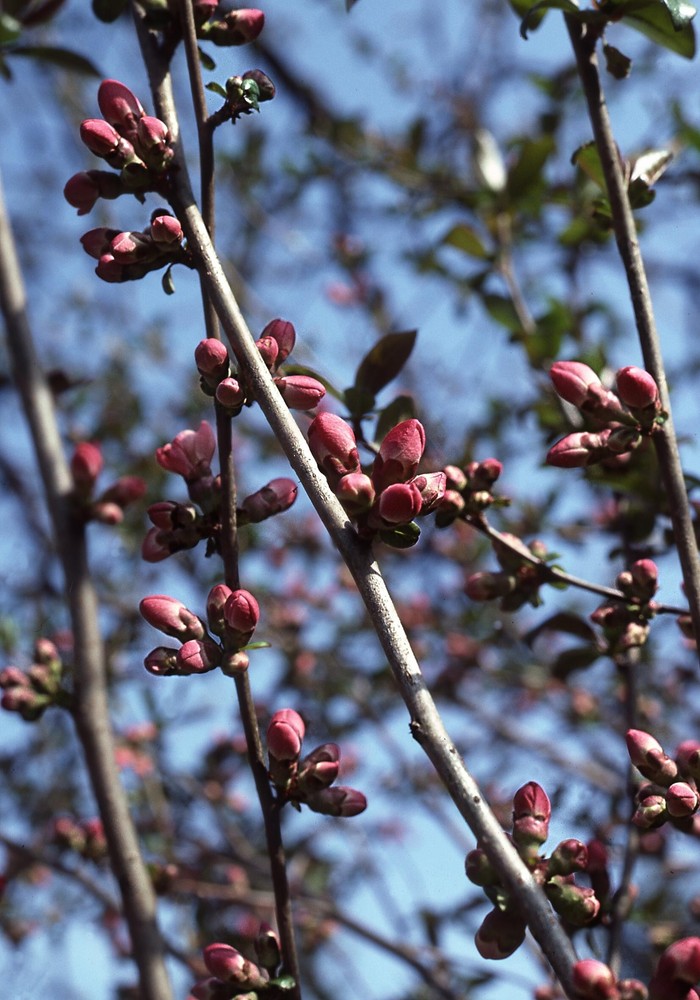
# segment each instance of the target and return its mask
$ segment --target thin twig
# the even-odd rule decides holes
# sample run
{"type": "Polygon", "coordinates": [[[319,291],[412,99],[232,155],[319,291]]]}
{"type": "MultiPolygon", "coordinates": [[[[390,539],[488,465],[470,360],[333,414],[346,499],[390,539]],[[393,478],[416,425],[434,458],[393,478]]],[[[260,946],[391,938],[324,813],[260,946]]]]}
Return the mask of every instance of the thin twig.
{"type": "Polygon", "coordinates": [[[673,421],[665,371],[644,264],[639,245],[636,226],[600,80],[595,45],[598,37],[595,33],[587,34],[585,26],[571,16],[564,16],[567,26],[586,100],[595,140],[606,183],[618,250],[624,266],[645,366],[657,383],[663,408],[668,415],[666,422],[652,437],[664,481],[675,540],[678,551],[695,634],[700,637],[700,560],[673,421]]]}
{"type": "MultiPolygon", "coordinates": [[[[510,843],[448,735],[422,675],[370,547],[359,540],[339,502],[320,473],[307,444],[271,378],[229,286],[194,199],[184,159],[176,147],[173,204],[188,239],[188,245],[206,282],[222,323],[254,395],[330,535],[353,576],[410,715],[412,734],[427,754],[457,806],[506,885],[518,901],[532,931],[556,973],[567,995],[572,997],[571,968],[576,956],[572,944],[552,911],[542,891],[510,843]]],[[[177,120],[170,78],[141,22],[139,34],[158,116],[167,123],[173,136],[177,136],[177,120]]]]}
{"type": "Polygon", "coordinates": [[[84,523],[72,513],[73,482],[60,437],[52,395],[39,362],[27,313],[27,301],[15,244],[0,185],[0,303],[5,321],[13,376],[31,432],[63,573],[74,643],[74,720],[105,832],[112,867],[119,884],[135,960],[139,970],[141,995],[146,1000],[171,1000],[172,995],[163,959],[164,945],[157,925],[155,894],[142,858],[126,796],[117,771],[107,695],[105,656],[99,626],[98,603],[89,571],[84,523]]]}

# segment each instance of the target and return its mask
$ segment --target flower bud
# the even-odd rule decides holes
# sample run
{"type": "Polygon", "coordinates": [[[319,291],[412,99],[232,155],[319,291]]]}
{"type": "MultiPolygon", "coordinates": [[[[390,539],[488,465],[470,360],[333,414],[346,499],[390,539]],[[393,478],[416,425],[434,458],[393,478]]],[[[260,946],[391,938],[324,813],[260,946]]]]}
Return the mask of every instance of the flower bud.
{"type": "Polygon", "coordinates": [[[325,743],[314,749],[300,764],[297,777],[297,788],[304,794],[312,794],[323,788],[329,787],[337,778],[340,766],[340,749],[336,743],[325,743]]]}
{"type": "Polygon", "coordinates": [[[255,951],[259,964],[271,972],[274,972],[281,963],[281,949],[279,940],[276,934],[270,925],[265,922],[262,922],[254,942],[255,951]]]}
{"type": "Polygon", "coordinates": [[[314,418],[308,429],[308,438],[309,446],[315,459],[329,480],[333,488],[342,477],[350,473],[361,472],[360,463],[354,432],[340,417],[328,412],[323,412],[314,418]]]}
{"type": "Polygon", "coordinates": [[[642,409],[657,404],[659,396],[658,387],[652,376],[644,370],[634,366],[628,366],[619,370],[616,375],[617,391],[620,398],[626,405],[633,409],[642,409]]]}
{"type": "Polygon", "coordinates": [[[76,447],[70,463],[75,488],[82,497],[88,497],[91,493],[103,467],[103,460],[101,450],[98,445],[88,442],[81,442],[76,447]]]}
{"type": "Polygon", "coordinates": [[[513,839],[517,845],[527,848],[541,845],[547,839],[551,810],[550,801],[545,791],[535,782],[531,781],[522,786],[515,794],[513,800],[513,839]]]}
{"type": "Polygon", "coordinates": [[[446,478],[444,471],[442,471],[415,476],[411,482],[420,492],[422,502],[420,514],[423,515],[430,513],[439,506],[445,494],[446,478]]]}
{"type": "Polygon", "coordinates": [[[177,653],[177,672],[185,675],[208,672],[220,664],[222,657],[222,652],[218,644],[210,640],[204,639],[193,639],[184,643],[177,653]]]}
{"type": "Polygon", "coordinates": [[[105,157],[116,151],[122,139],[119,133],[109,124],[101,119],[87,119],[80,124],[80,137],[89,150],[98,156],[105,157]]]}
{"type": "Polygon", "coordinates": [[[292,480],[281,477],[271,481],[264,487],[244,499],[242,504],[242,508],[248,516],[249,523],[258,523],[290,508],[296,499],[298,490],[297,486],[292,480]]]}
{"type": "Polygon", "coordinates": [[[226,584],[217,584],[211,588],[207,597],[206,607],[208,624],[212,633],[222,636],[225,628],[224,609],[227,601],[233,592],[226,584]]]}
{"type": "Polygon", "coordinates": [[[223,611],[223,617],[227,636],[233,633],[233,637],[242,640],[240,645],[245,645],[254,631],[259,621],[260,613],[258,602],[252,594],[246,590],[239,589],[232,592],[226,601],[223,611]]]}
{"type": "Polygon", "coordinates": [[[184,237],[184,234],[180,223],[178,219],[167,213],[161,213],[152,218],[149,229],[150,236],[156,243],[163,244],[164,246],[181,243],[184,237]]]}
{"type": "Polygon", "coordinates": [[[165,634],[178,639],[184,642],[191,639],[203,639],[206,633],[202,621],[180,602],[173,598],[165,595],[154,595],[141,600],[139,607],[142,617],[150,624],[165,634]]]}
{"type": "Polygon", "coordinates": [[[221,670],[226,676],[233,677],[239,676],[248,670],[250,663],[248,654],[242,650],[237,651],[225,654],[221,664],[221,670]]]}
{"type": "Polygon", "coordinates": [[[473,883],[482,887],[489,886],[496,886],[500,884],[500,878],[498,874],[491,864],[485,851],[479,848],[476,848],[468,853],[465,860],[465,870],[467,878],[473,883]]]}
{"type": "Polygon", "coordinates": [[[554,444],[549,450],[546,457],[546,462],[553,466],[563,468],[575,468],[584,467],[597,462],[604,458],[608,452],[607,441],[610,433],[603,432],[599,434],[584,432],[578,432],[567,435],[554,444]]]}
{"type": "Polygon", "coordinates": [[[264,28],[264,15],[262,11],[255,9],[239,9],[230,12],[222,19],[204,25],[202,30],[205,38],[220,46],[237,46],[246,44],[256,39],[264,28]]]}
{"type": "Polygon", "coordinates": [[[34,642],[34,657],[36,662],[58,669],[61,664],[61,659],[56,644],[47,638],[41,637],[34,642]]]}
{"type": "Polygon", "coordinates": [[[132,135],[135,135],[138,121],[144,114],[144,110],[137,98],[124,84],[111,78],[102,82],[98,91],[98,103],[103,116],[109,124],[113,125],[120,135],[130,139],[132,135]]]}
{"type": "MultiPolygon", "coordinates": [[[[654,975],[650,984],[650,1000],[665,1000],[671,993],[675,999],[676,994],[673,987],[683,984],[690,986],[697,984],[700,979],[700,937],[688,937],[675,942],[666,949],[659,959],[654,975]]],[[[677,996],[684,1000],[687,995],[679,992],[677,996]]]]}
{"type": "Polygon", "coordinates": [[[667,817],[666,801],[664,795],[652,794],[646,794],[640,801],[632,818],[634,824],[642,829],[652,829],[664,823],[667,817]]]}
{"type": "Polygon", "coordinates": [[[197,368],[200,374],[217,382],[227,375],[229,366],[229,357],[226,345],[220,340],[213,338],[209,338],[201,340],[195,349],[194,355],[197,368]]]}
{"type": "Polygon", "coordinates": [[[246,959],[234,947],[221,943],[214,943],[205,947],[203,952],[204,962],[208,971],[222,982],[239,984],[253,988],[260,988],[266,985],[269,977],[253,963],[246,959]]]}
{"type": "Polygon", "coordinates": [[[177,665],[177,660],[178,650],[173,648],[165,647],[160,646],[154,649],[144,658],[144,665],[147,671],[158,676],[169,676],[178,672],[177,665]]]}
{"type": "Polygon", "coordinates": [[[299,375],[292,375],[273,379],[276,385],[289,408],[304,411],[313,409],[325,395],[326,391],[321,382],[311,376],[299,375]]]}
{"type": "Polygon", "coordinates": [[[107,252],[101,256],[94,272],[103,280],[109,283],[119,283],[127,279],[125,278],[126,271],[124,265],[116,261],[111,252],[107,252]]]}
{"type": "Polygon", "coordinates": [[[577,871],[587,870],[588,858],[588,847],[580,841],[575,839],[568,839],[559,843],[553,852],[547,863],[547,876],[550,878],[556,875],[567,876],[577,871]]]}
{"type": "Polygon", "coordinates": [[[170,547],[167,534],[157,527],[152,527],[147,533],[143,541],[141,551],[142,558],[146,561],[153,563],[161,561],[169,557],[174,550],[170,547]]]}
{"type": "Polygon", "coordinates": [[[690,739],[682,742],[676,749],[675,757],[680,773],[687,777],[689,776],[697,781],[700,776],[700,742],[690,739]]]}
{"type": "Polygon", "coordinates": [[[353,472],[341,478],[335,488],[336,495],[345,509],[351,516],[355,516],[369,509],[374,502],[376,494],[371,478],[362,472],[353,472]]]}
{"type": "Polygon", "coordinates": [[[211,427],[208,422],[202,421],[197,431],[187,429],[179,433],[172,442],[156,450],[156,460],[163,469],[180,474],[188,481],[212,474],[210,464],[215,451],[215,438],[211,427]]]}
{"type": "Polygon", "coordinates": [[[216,388],[215,395],[217,402],[227,409],[232,410],[237,410],[244,404],[246,397],[245,391],[237,379],[233,377],[224,377],[218,384],[216,388]]]}
{"type": "Polygon", "coordinates": [[[515,590],[516,582],[514,577],[505,573],[483,571],[470,575],[466,581],[465,592],[470,599],[476,601],[485,601],[505,596],[515,590]]]}
{"type": "Polygon", "coordinates": [[[679,781],[671,784],[668,788],[666,794],[666,805],[669,815],[674,818],[684,818],[690,816],[697,810],[698,804],[698,795],[691,785],[685,782],[679,781]]]}
{"type": "Polygon", "coordinates": [[[322,789],[307,798],[306,802],[313,811],[324,814],[340,817],[351,817],[361,814],[367,808],[367,800],[363,793],[355,789],[343,786],[334,786],[322,789]]]}
{"type": "Polygon", "coordinates": [[[585,959],[575,963],[572,972],[572,981],[575,989],[580,996],[586,1000],[618,1000],[618,996],[615,977],[612,971],[602,962],[592,959],[585,959]]]}
{"type": "Polygon", "coordinates": [[[511,955],[518,949],[525,939],[526,923],[518,915],[495,908],[487,914],[475,936],[475,942],[477,950],[482,957],[488,959],[503,959],[511,955]]]}
{"type": "Polygon", "coordinates": [[[295,328],[291,322],[280,319],[276,319],[268,323],[261,334],[261,338],[270,338],[277,343],[276,364],[281,365],[291,353],[294,347],[296,339],[295,328]]]}
{"type": "Polygon", "coordinates": [[[136,231],[125,231],[119,233],[112,239],[109,251],[116,262],[123,265],[136,263],[149,262],[157,258],[159,252],[150,236],[136,231]]]}
{"type": "Polygon", "coordinates": [[[143,497],[147,489],[145,481],[139,477],[135,476],[122,476],[105,490],[99,497],[100,502],[105,503],[116,503],[119,507],[124,508],[143,497]]]}
{"type": "Polygon", "coordinates": [[[555,910],[569,923],[575,926],[584,926],[596,918],[600,909],[600,903],[597,899],[592,888],[576,886],[570,878],[557,875],[547,881],[544,886],[545,892],[555,910]]]}
{"type": "Polygon", "coordinates": [[[644,731],[631,729],[627,733],[625,738],[631,762],[644,777],[662,786],[668,786],[677,777],[678,769],[676,763],[666,755],[661,746],[652,736],[644,731]]]}
{"type": "Polygon", "coordinates": [[[111,242],[119,233],[119,230],[103,227],[99,227],[85,233],[80,239],[81,244],[87,254],[97,260],[110,250],[111,242]]]}
{"type": "Polygon", "coordinates": [[[447,482],[446,483],[449,490],[454,490],[460,492],[466,488],[468,484],[468,478],[464,471],[457,466],[453,465],[449,465],[444,468],[447,482]]]}
{"type": "Polygon", "coordinates": [[[405,524],[411,521],[420,513],[422,506],[422,499],[420,491],[412,481],[407,483],[396,483],[386,487],[379,496],[377,506],[377,511],[382,521],[389,525],[405,524]]]}
{"type": "Polygon", "coordinates": [[[118,525],[122,523],[124,518],[124,514],[122,509],[117,503],[99,501],[90,506],[88,514],[89,518],[98,522],[109,525],[118,525]]]}
{"type": "Polygon", "coordinates": [[[78,209],[78,215],[85,215],[91,210],[98,198],[114,199],[124,192],[124,187],[119,177],[107,171],[90,170],[90,171],[77,173],[70,178],[64,187],[64,197],[69,204],[78,209]]]}
{"type": "MultiPolygon", "coordinates": [[[[647,988],[640,980],[634,979],[627,979],[623,980],[618,980],[617,987],[619,994],[619,1000],[648,1000],[649,995],[647,988]]],[[[692,1000],[689,996],[686,1000],[692,1000]]]]}
{"type": "Polygon", "coordinates": [[[285,709],[277,712],[273,715],[267,729],[267,744],[270,757],[280,761],[294,761],[299,758],[305,731],[305,725],[300,715],[292,709],[285,709]]]}
{"type": "Polygon", "coordinates": [[[425,447],[425,431],[417,419],[410,419],[402,422],[389,431],[382,442],[374,462],[371,476],[377,492],[382,492],[387,486],[405,482],[414,476],[425,447]]]}
{"type": "Polygon", "coordinates": [[[577,407],[581,406],[589,396],[589,389],[591,385],[598,386],[602,384],[598,376],[588,365],[574,361],[566,362],[553,363],[549,373],[556,392],[561,398],[577,407]]]}

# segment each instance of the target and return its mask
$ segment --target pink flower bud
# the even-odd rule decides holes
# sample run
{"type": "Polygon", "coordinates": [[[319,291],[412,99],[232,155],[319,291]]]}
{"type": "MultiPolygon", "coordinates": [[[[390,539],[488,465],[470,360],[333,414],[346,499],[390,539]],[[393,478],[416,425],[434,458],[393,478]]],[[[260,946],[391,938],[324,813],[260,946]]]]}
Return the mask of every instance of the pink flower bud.
{"type": "Polygon", "coordinates": [[[698,804],[698,796],[696,792],[688,783],[679,781],[671,784],[668,788],[666,794],[666,805],[669,815],[675,818],[683,818],[691,815],[697,810],[698,804]]]}
{"type": "Polygon", "coordinates": [[[618,995],[616,987],[616,979],[612,971],[602,962],[592,959],[585,959],[575,963],[572,972],[572,979],[574,987],[578,994],[586,1000],[618,1000],[618,995]]]}
{"type": "Polygon", "coordinates": [[[425,447],[425,431],[417,419],[410,419],[402,422],[388,432],[381,444],[373,466],[372,479],[378,493],[390,485],[405,482],[414,476],[425,447]]]}
{"type": "Polygon", "coordinates": [[[352,517],[369,509],[374,502],[376,494],[372,481],[369,476],[361,472],[354,472],[342,477],[335,488],[336,495],[345,509],[352,517]]]}
{"type": "Polygon", "coordinates": [[[526,846],[542,844],[547,839],[549,823],[551,815],[551,803],[545,791],[535,782],[530,781],[523,786],[515,793],[513,800],[513,837],[516,843],[526,846]]]}
{"type": "Polygon", "coordinates": [[[545,892],[555,910],[569,923],[575,926],[584,926],[596,918],[600,910],[600,903],[597,899],[592,888],[575,885],[572,877],[566,877],[557,875],[547,880],[544,886],[545,892]]]}
{"type": "Polygon", "coordinates": [[[215,451],[215,438],[211,427],[208,422],[202,421],[197,431],[188,429],[179,433],[171,443],[157,449],[156,459],[161,468],[180,474],[187,480],[193,480],[211,474],[210,464],[215,451]]]}
{"type": "Polygon", "coordinates": [[[165,647],[160,646],[154,649],[144,658],[144,665],[146,670],[155,675],[160,676],[169,676],[178,672],[177,667],[177,660],[178,650],[173,648],[165,647]]]}
{"type": "Polygon", "coordinates": [[[588,850],[586,845],[577,839],[568,839],[559,843],[548,860],[547,869],[547,874],[551,879],[554,875],[565,876],[570,875],[577,871],[587,870],[588,860],[588,850]]]}
{"type": "Polygon", "coordinates": [[[156,117],[144,116],[138,122],[134,145],[148,167],[155,171],[160,172],[165,170],[173,158],[175,152],[168,144],[170,134],[166,124],[156,117]]]}
{"type": "Polygon", "coordinates": [[[30,684],[29,679],[23,670],[15,666],[9,666],[0,671],[0,688],[7,689],[18,687],[24,687],[29,688],[30,684]]]}
{"type": "Polygon", "coordinates": [[[651,375],[644,370],[634,366],[628,366],[618,371],[616,377],[618,395],[623,402],[632,409],[642,409],[654,405],[658,402],[659,394],[657,384],[651,375]]]}
{"type": "Polygon", "coordinates": [[[358,815],[365,811],[367,804],[366,796],[358,790],[344,786],[334,786],[332,787],[324,788],[310,796],[306,799],[308,805],[313,811],[327,815],[342,817],[350,817],[358,815]]]}
{"type": "Polygon", "coordinates": [[[270,757],[280,761],[294,761],[299,758],[305,731],[305,725],[300,715],[292,709],[285,709],[277,712],[273,715],[267,729],[267,744],[270,757]]]}
{"type": "Polygon", "coordinates": [[[227,375],[229,366],[229,355],[225,344],[220,340],[213,338],[202,339],[195,349],[194,356],[196,365],[200,374],[217,382],[227,375]]]}
{"type": "Polygon", "coordinates": [[[258,523],[290,508],[296,499],[298,490],[297,486],[292,480],[281,477],[270,481],[267,485],[244,499],[242,504],[242,508],[248,516],[250,523],[258,523]]]}
{"type": "Polygon", "coordinates": [[[168,544],[167,535],[159,528],[153,527],[147,533],[142,544],[141,555],[145,561],[153,563],[161,561],[169,557],[172,553],[170,545],[168,544]]]}
{"type": "Polygon", "coordinates": [[[464,471],[455,465],[447,465],[444,470],[447,480],[446,484],[448,489],[460,492],[465,489],[468,483],[468,478],[464,471]]]}
{"type": "Polygon", "coordinates": [[[425,515],[433,511],[441,502],[445,494],[446,478],[444,471],[442,471],[415,476],[411,481],[417,488],[421,494],[422,504],[420,514],[425,515]]]}
{"type": "Polygon", "coordinates": [[[234,410],[240,407],[244,404],[246,396],[244,390],[236,378],[232,377],[225,377],[219,383],[216,388],[215,397],[220,404],[228,409],[234,410]]]}
{"type": "Polygon", "coordinates": [[[108,123],[114,126],[120,134],[128,138],[135,133],[138,121],[144,114],[144,110],[137,98],[124,84],[111,78],[102,82],[98,91],[98,103],[102,114],[108,123]]]}
{"type": "Polygon", "coordinates": [[[361,472],[359,457],[354,432],[340,417],[327,411],[316,416],[309,426],[308,435],[309,446],[314,457],[334,488],[340,478],[350,473],[361,472]]]}
{"type": "Polygon", "coordinates": [[[89,513],[89,518],[98,522],[112,526],[122,524],[124,517],[123,509],[116,503],[98,501],[90,506],[89,513]]]}
{"type": "Polygon", "coordinates": [[[634,824],[642,829],[651,829],[662,824],[667,819],[666,801],[664,795],[648,794],[641,799],[632,818],[634,824]]]}
{"type": "Polygon", "coordinates": [[[208,971],[223,983],[235,983],[251,987],[251,989],[264,987],[268,981],[268,975],[247,959],[231,946],[221,943],[213,943],[205,948],[203,952],[204,962],[208,971]]]}
{"type": "Polygon", "coordinates": [[[604,458],[608,452],[607,443],[610,431],[598,434],[586,432],[579,432],[570,434],[561,439],[550,448],[546,457],[546,462],[553,466],[563,468],[577,468],[584,467],[597,462],[604,458]]]}
{"type": "Polygon", "coordinates": [[[178,219],[166,213],[154,216],[151,222],[149,230],[151,238],[157,243],[165,245],[180,244],[184,237],[184,234],[180,223],[178,219]]]}
{"type": "Polygon", "coordinates": [[[483,887],[488,886],[495,886],[500,884],[500,878],[498,874],[491,864],[485,851],[480,848],[476,848],[468,853],[465,859],[465,873],[468,879],[475,884],[483,887]]]}
{"type": "Polygon", "coordinates": [[[553,363],[549,374],[557,394],[563,399],[577,407],[584,403],[589,395],[589,385],[600,386],[601,382],[598,376],[589,366],[582,363],[573,361],[565,362],[553,363]]]}
{"type": "Polygon", "coordinates": [[[226,601],[223,611],[224,622],[227,628],[233,632],[243,635],[250,635],[255,629],[259,621],[260,613],[258,602],[253,595],[246,590],[239,589],[232,592],[226,601]]]}
{"type": "Polygon", "coordinates": [[[185,607],[182,603],[171,597],[164,595],[154,595],[141,600],[139,607],[142,617],[150,624],[165,634],[183,641],[194,639],[202,639],[206,634],[204,626],[200,619],[185,607]]]}
{"type": "Polygon", "coordinates": [[[514,577],[504,573],[483,571],[471,574],[466,581],[465,592],[470,599],[476,601],[485,601],[505,596],[515,590],[516,582],[514,577]]]}
{"type": "Polygon", "coordinates": [[[114,199],[124,192],[124,187],[118,175],[105,171],[91,170],[73,175],[64,186],[64,197],[69,204],[78,209],[78,215],[85,215],[91,210],[98,198],[114,199]]]}
{"type": "MultiPolygon", "coordinates": [[[[648,1000],[649,995],[647,988],[640,980],[634,979],[618,980],[617,986],[619,994],[619,1000],[648,1000]]],[[[689,994],[686,1000],[694,1000],[689,994]]]]}
{"type": "Polygon", "coordinates": [[[86,253],[95,259],[99,260],[104,254],[110,250],[111,242],[118,234],[118,230],[103,227],[99,227],[85,233],[80,239],[80,241],[86,253]]]}
{"type": "Polygon", "coordinates": [[[152,239],[144,233],[133,231],[125,231],[117,234],[112,240],[110,246],[110,252],[115,261],[120,264],[127,264],[151,261],[157,257],[159,252],[152,239]]]}
{"type": "Polygon", "coordinates": [[[420,513],[423,503],[420,491],[412,481],[408,483],[395,483],[386,487],[379,496],[377,510],[382,521],[389,525],[405,524],[411,521],[420,513]]]}
{"type": "Polygon", "coordinates": [[[277,344],[278,348],[276,356],[277,365],[281,365],[291,353],[295,345],[296,337],[295,329],[291,322],[280,319],[276,319],[268,323],[261,335],[262,338],[272,338],[277,344]]]}
{"type": "Polygon", "coordinates": [[[105,490],[100,497],[100,502],[105,502],[114,503],[123,508],[138,500],[143,497],[147,489],[145,481],[139,477],[135,476],[123,476],[105,490]]]}
{"type": "Polygon", "coordinates": [[[691,986],[697,984],[700,979],[700,937],[688,937],[675,942],[666,949],[659,959],[656,970],[650,985],[650,1000],[661,1000],[667,996],[660,988],[664,986],[670,987],[675,985],[679,982],[691,986]]]}
{"type": "Polygon", "coordinates": [[[638,591],[649,599],[655,594],[658,587],[658,569],[655,563],[650,559],[641,559],[632,564],[630,571],[633,582],[638,591]]]}
{"type": "Polygon", "coordinates": [[[203,673],[212,670],[221,663],[222,652],[219,646],[210,640],[202,639],[191,639],[183,644],[177,654],[177,671],[181,674],[203,673]]]}
{"type": "Polygon", "coordinates": [[[224,614],[224,608],[228,599],[232,595],[233,591],[226,584],[216,584],[209,592],[206,604],[208,625],[212,632],[217,635],[222,635],[225,627],[224,614]]]}
{"type": "Polygon", "coordinates": [[[500,960],[512,955],[525,940],[526,924],[518,915],[502,911],[498,909],[493,909],[487,914],[475,936],[476,949],[483,958],[500,960]]]}
{"type": "Polygon", "coordinates": [[[626,743],[631,762],[640,772],[644,777],[658,784],[667,786],[676,778],[678,771],[676,763],[666,755],[661,746],[652,736],[644,731],[631,729],[626,734],[626,743]]]}
{"type": "Polygon", "coordinates": [[[323,788],[329,787],[337,778],[340,766],[340,749],[336,743],[326,743],[314,749],[300,764],[297,779],[297,787],[303,794],[312,794],[323,788]]]}
{"type": "Polygon", "coordinates": [[[87,442],[81,442],[76,447],[71,460],[71,470],[75,487],[82,496],[87,497],[92,491],[95,483],[103,468],[103,460],[100,447],[95,444],[87,442]]]}
{"type": "Polygon", "coordinates": [[[690,776],[697,780],[700,775],[700,743],[696,740],[690,739],[682,742],[676,749],[675,758],[680,772],[686,776],[690,776]]]}
{"type": "Polygon", "coordinates": [[[300,375],[292,375],[283,377],[275,378],[275,383],[285,401],[290,409],[295,409],[303,411],[309,410],[315,407],[325,395],[326,391],[324,386],[316,379],[310,376],[300,375]]]}
{"type": "Polygon", "coordinates": [[[110,283],[119,283],[125,280],[125,269],[124,265],[116,261],[113,255],[109,252],[101,256],[94,272],[103,280],[110,283]]]}
{"type": "Polygon", "coordinates": [[[41,637],[34,642],[34,657],[37,663],[45,664],[54,667],[60,666],[61,660],[56,644],[47,638],[41,637]]]}
{"type": "Polygon", "coordinates": [[[279,352],[279,346],[277,342],[274,338],[267,336],[263,336],[255,343],[266,366],[272,371],[277,367],[277,359],[279,352]]]}
{"type": "Polygon", "coordinates": [[[121,136],[110,124],[101,119],[86,119],[80,125],[80,138],[90,151],[99,156],[104,157],[114,152],[120,144],[121,136]]]}
{"type": "Polygon", "coordinates": [[[218,46],[243,45],[256,39],[262,31],[264,24],[264,15],[262,11],[254,9],[240,9],[227,13],[223,19],[214,21],[209,25],[204,26],[204,36],[218,46]]]}

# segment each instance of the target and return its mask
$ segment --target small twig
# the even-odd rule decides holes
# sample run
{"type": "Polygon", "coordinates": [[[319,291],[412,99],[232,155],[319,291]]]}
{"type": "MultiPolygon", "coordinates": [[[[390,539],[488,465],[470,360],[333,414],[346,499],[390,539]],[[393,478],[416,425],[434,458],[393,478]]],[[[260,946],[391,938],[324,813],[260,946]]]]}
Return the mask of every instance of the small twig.
{"type": "Polygon", "coordinates": [[[105,656],[99,626],[98,603],[88,567],[85,524],[72,513],[73,482],[59,433],[52,395],[38,358],[27,313],[27,301],[14,240],[0,184],[0,305],[5,321],[9,351],[14,378],[30,428],[63,573],[74,643],[74,721],[105,832],[112,868],[118,881],[144,1000],[171,1000],[171,991],[163,959],[164,947],[156,919],[156,898],[140,852],[138,840],[115,761],[114,744],[107,695],[105,656]]]}
{"type": "Polygon", "coordinates": [[[695,634],[700,637],[700,561],[677,441],[673,425],[665,371],[644,264],[639,245],[636,226],[601,85],[595,49],[597,34],[587,35],[584,25],[572,17],[564,16],[585,95],[596,144],[606,182],[618,250],[624,266],[645,366],[657,383],[663,408],[668,415],[667,420],[653,437],[667,495],[675,542],[678,551],[695,634]]]}

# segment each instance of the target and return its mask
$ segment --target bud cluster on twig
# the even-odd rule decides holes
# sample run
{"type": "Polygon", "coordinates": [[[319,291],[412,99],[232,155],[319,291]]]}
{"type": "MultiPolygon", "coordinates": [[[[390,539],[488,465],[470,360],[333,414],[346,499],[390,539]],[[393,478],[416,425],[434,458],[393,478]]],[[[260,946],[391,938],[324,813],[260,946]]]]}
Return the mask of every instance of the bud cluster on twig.
{"type": "Polygon", "coordinates": [[[71,695],[62,687],[63,671],[63,664],[56,645],[47,638],[38,638],[34,646],[34,662],[26,670],[15,666],[9,666],[0,671],[0,687],[3,691],[0,705],[3,709],[17,713],[26,721],[31,722],[39,719],[47,708],[54,706],[69,708],[71,703],[71,695]]]}
{"type": "Polygon", "coordinates": [[[700,830],[700,816],[697,811],[700,804],[700,741],[687,740],[678,745],[674,759],[667,755],[658,741],[648,733],[642,730],[630,729],[626,735],[626,742],[632,764],[646,780],[638,789],[636,795],[636,809],[632,821],[643,829],[654,829],[668,822],[683,831],[697,835],[700,830]]]}
{"type": "Polygon", "coordinates": [[[480,462],[472,461],[463,468],[455,465],[445,466],[446,484],[445,492],[437,508],[435,522],[437,527],[447,527],[457,519],[480,519],[486,510],[493,506],[503,507],[509,504],[508,498],[494,495],[493,487],[503,471],[502,463],[493,457],[480,462]]]}
{"type": "Polygon", "coordinates": [[[246,671],[250,663],[245,648],[249,646],[260,616],[258,601],[250,592],[242,589],[233,590],[224,584],[217,584],[210,590],[207,600],[207,623],[174,598],[164,595],[152,595],[141,600],[139,607],[142,617],[150,624],[165,634],[180,641],[181,646],[177,648],[160,646],[152,650],[145,658],[144,665],[150,673],[160,676],[202,674],[218,667],[231,676],[246,671]]]}
{"type": "Polygon", "coordinates": [[[648,987],[638,979],[618,979],[611,969],[601,961],[593,959],[585,959],[575,963],[572,972],[572,981],[577,996],[584,1000],[700,1000],[700,995],[694,988],[700,979],[700,937],[688,937],[671,944],[661,955],[648,987]]]}
{"type": "MultiPolygon", "coordinates": [[[[513,824],[511,838],[516,850],[543,889],[555,911],[569,924],[577,927],[589,924],[598,916],[601,903],[593,888],[576,885],[575,878],[576,872],[587,872],[589,860],[587,846],[579,840],[567,839],[558,844],[548,859],[539,852],[548,835],[551,812],[550,799],[537,782],[528,782],[515,793],[513,800],[513,824]]],[[[502,883],[484,850],[478,847],[467,855],[465,866],[467,877],[482,888],[493,905],[476,934],[475,940],[478,951],[485,958],[502,959],[512,954],[523,943],[527,925],[517,901],[502,883]]]]}
{"type": "Polygon", "coordinates": [[[336,743],[322,743],[301,760],[302,743],[305,733],[305,725],[300,715],[291,708],[277,711],[271,718],[267,731],[267,744],[269,756],[269,775],[283,801],[289,801],[297,808],[303,803],[316,812],[334,816],[354,816],[364,811],[367,804],[364,793],[345,786],[333,786],[340,769],[340,749],[336,743]]]}
{"type": "Polygon", "coordinates": [[[624,596],[624,600],[608,599],[590,615],[591,620],[602,629],[608,655],[615,656],[629,649],[644,645],[648,638],[651,619],[656,615],[657,605],[653,598],[658,588],[658,570],[656,565],[651,559],[642,559],[634,562],[628,569],[618,574],[615,583],[617,588],[624,596]]]}
{"type": "Polygon", "coordinates": [[[196,1000],[227,1000],[235,996],[242,1000],[268,997],[277,998],[294,987],[294,980],[281,968],[282,962],[280,943],[273,929],[267,923],[261,923],[254,944],[257,962],[247,959],[234,947],[222,942],[214,942],[203,949],[204,964],[211,977],[200,981],[191,987],[190,996],[196,1000]]]}
{"type": "Polygon", "coordinates": [[[95,498],[93,495],[96,482],[102,471],[104,463],[100,445],[90,442],[80,442],[75,448],[70,463],[74,486],[74,498],[79,515],[85,521],[95,520],[112,526],[122,523],[125,508],[143,496],[146,490],[146,483],[138,476],[122,476],[95,498]]]}
{"type": "Polygon", "coordinates": [[[398,424],[387,433],[380,445],[371,470],[367,473],[362,470],[354,431],[340,416],[324,411],[312,421],[308,431],[309,447],[334,492],[353,522],[360,537],[370,540],[376,537],[395,548],[408,548],[418,541],[420,530],[414,519],[429,514],[437,508],[445,492],[446,478],[444,471],[416,474],[425,446],[425,432],[419,420],[409,419],[398,424]]]}
{"type": "Polygon", "coordinates": [[[480,571],[469,575],[465,585],[465,592],[473,601],[486,601],[500,598],[500,609],[507,611],[517,610],[527,602],[537,608],[542,602],[539,592],[540,587],[551,579],[547,562],[547,552],[543,542],[535,540],[528,546],[516,536],[509,533],[502,533],[493,540],[493,551],[501,567],[500,571],[480,571]]]}
{"type": "Polygon", "coordinates": [[[627,461],[633,451],[665,421],[666,415],[662,409],[657,384],[649,373],[632,365],[618,370],[616,377],[616,393],[606,389],[597,374],[586,364],[573,361],[556,362],[550,370],[550,378],[559,397],[577,408],[583,416],[589,418],[596,430],[572,433],[559,440],[550,448],[546,460],[551,465],[564,468],[584,467],[603,462],[618,465],[627,461]]]}

